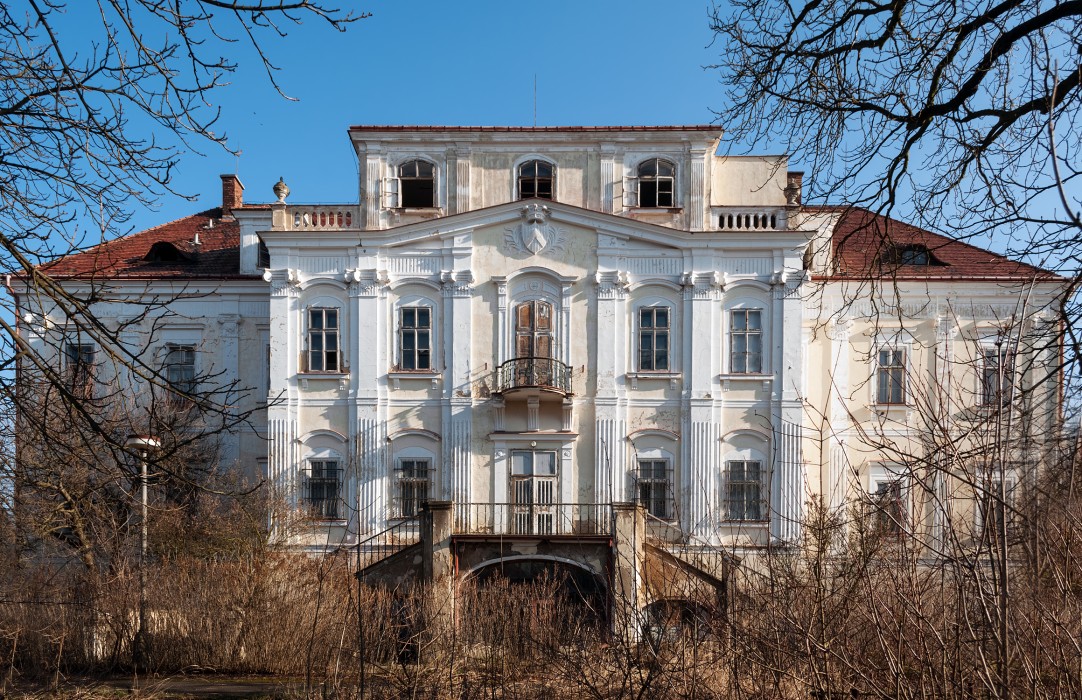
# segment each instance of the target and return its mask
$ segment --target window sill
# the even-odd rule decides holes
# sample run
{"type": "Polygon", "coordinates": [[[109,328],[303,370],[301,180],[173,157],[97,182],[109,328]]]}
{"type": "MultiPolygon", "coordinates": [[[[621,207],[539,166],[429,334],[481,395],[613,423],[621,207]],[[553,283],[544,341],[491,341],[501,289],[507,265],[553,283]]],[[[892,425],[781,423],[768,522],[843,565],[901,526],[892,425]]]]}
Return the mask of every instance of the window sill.
{"type": "Polygon", "coordinates": [[[301,388],[305,390],[310,390],[309,382],[324,383],[331,381],[337,381],[340,389],[344,389],[348,387],[350,374],[347,372],[302,372],[297,375],[300,381],[301,388]]]}
{"type": "Polygon", "coordinates": [[[684,375],[679,372],[661,372],[639,371],[637,372],[629,372],[626,376],[630,381],[632,389],[638,389],[638,384],[639,380],[666,380],[670,382],[670,388],[674,389],[678,388],[678,382],[684,375]]]}
{"type": "Polygon", "coordinates": [[[672,207],[633,207],[629,208],[629,213],[634,214],[677,214],[682,213],[684,207],[677,206],[672,207]]]}
{"type": "Polygon", "coordinates": [[[431,381],[433,388],[438,388],[438,384],[442,376],[442,372],[427,370],[390,370],[387,375],[390,380],[395,390],[401,390],[401,380],[424,380],[431,381]]]}
{"type": "Polygon", "coordinates": [[[773,375],[764,373],[730,373],[718,375],[724,391],[729,391],[733,382],[739,383],[758,382],[762,382],[762,389],[769,391],[771,387],[773,379],[773,375]]]}

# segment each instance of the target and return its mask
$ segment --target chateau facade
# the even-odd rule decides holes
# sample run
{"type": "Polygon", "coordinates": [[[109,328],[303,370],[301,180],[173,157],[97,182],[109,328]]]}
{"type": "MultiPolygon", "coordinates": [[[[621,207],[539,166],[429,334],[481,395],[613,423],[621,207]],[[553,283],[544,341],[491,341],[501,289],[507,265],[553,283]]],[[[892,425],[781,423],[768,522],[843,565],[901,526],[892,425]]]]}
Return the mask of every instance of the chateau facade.
{"type": "MultiPolygon", "coordinates": [[[[313,548],[353,544],[415,518],[426,501],[451,502],[453,532],[539,538],[595,534],[613,503],[640,503],[651,529],[675,528],[683,538],[743,553],[771,544],[799,544],[808,503],[840,511],[869,502],[883,528],[940,537],[952,517],[985,524],[990,516],[948,467],[930,482],[914,477],[913,454],[925,465],[941,441],[972,446],[987,432],[979,428],[1026,389],[1028,435],[1053,435],[1060,415],[1056,303],[1063,281],[1042,270],[858,209],[804,206],[801,173],[788,171],[785,157],[723,157],[718,127],[355,127],[348,131],[360,165],[357,202],[305,205],[306,183],[278,181],[271,204],[247,204],[236,176],[222,176],[223,206],[64,258],[45,269],[76,294],[99,288],[112,300],[93,307],[126,344],[163,368],[164,378],[192,387],[235,386],[238,406],[255,411],[251,427],[224,435],[220,458],[271,484],[307,522],[294,543],[313,548]],[[173,299],[148,317],[126,302],[173,299]]],[[[96,382],[133,382],[126,369],[111,367],[102,349],[71,334],[62,313],[22,288],[22,331],[30,344],[71,375],[92,370],[96,382]]],[[[977,477],[1021,484],[1048,447],[1031,441],[1017,448],[1034,454],[1000,456],[977,477]]]]}

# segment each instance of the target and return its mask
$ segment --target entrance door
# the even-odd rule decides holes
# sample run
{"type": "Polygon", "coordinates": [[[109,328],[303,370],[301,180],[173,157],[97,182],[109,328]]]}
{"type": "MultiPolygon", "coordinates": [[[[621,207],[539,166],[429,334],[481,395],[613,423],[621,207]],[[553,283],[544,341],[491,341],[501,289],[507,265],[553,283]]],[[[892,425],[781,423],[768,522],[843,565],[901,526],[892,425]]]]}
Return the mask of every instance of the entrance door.
{"type": "Polygon", "coordinates": [[[512,534],[529,535],[552,534],[556,533],[556,502],[557,484],[556,451],[512,451],[511,455],[512,475],[512,485],[511,528],[512,534]]]}

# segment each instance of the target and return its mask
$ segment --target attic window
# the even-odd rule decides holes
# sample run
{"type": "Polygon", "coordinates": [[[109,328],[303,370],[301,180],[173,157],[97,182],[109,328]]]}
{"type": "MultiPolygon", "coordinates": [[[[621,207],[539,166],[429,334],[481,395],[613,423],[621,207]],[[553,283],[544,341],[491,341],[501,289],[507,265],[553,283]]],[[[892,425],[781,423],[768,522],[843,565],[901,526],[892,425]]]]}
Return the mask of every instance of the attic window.
{"type": "Polygon", "coordinates": [[[266,269],[270,267],[270,255],[269,250],[263,240],[259,238],[258,245],[258,253],[257,268],[266,269]]]}
{"type": "Polygon", "coordinates": [[[153,244],[144,259],[146,262],[170,263],[186,263],[193,261],[193,256],[179,249],[172,243],[165,241],[160,241],[153,244]]]}
{"type": "Polygon", "coordinates": [[[922,244],[907,244],[905,245],[893,245],[886,248],[880,256],[881,263],[895,265],[922,266],[938,266],[944,264],[933,256],[929,248],[922,244]]]}

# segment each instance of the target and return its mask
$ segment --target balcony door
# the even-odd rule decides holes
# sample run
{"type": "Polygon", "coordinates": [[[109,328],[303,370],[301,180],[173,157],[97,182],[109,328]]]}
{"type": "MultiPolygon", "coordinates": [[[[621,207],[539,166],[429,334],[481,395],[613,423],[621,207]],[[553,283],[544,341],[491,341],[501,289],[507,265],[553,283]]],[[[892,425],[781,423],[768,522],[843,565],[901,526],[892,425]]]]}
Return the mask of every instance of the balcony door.
{"type": "Polygon", "coordinates": [[[547,360],[553,357],[553,308],[550,303],[540,300],[531,300],[516,305],[516,359],[530,358],[528,361],[515,363],[515,383],[520,386],[537,385],[551,385],[553,381],[553,369],[552,362],[547,360]]]}
{"type": "Polygon", "coordinates": [[[511,452],[511,479],[512,483],[511,530],[513,534],[527,535],[554,534],[556,526],[557,456],[556,451],[535,451],[517,450],[511,452]]]}

